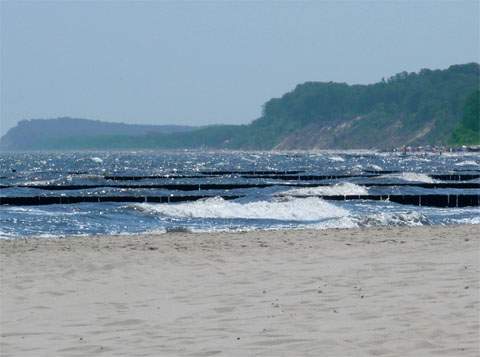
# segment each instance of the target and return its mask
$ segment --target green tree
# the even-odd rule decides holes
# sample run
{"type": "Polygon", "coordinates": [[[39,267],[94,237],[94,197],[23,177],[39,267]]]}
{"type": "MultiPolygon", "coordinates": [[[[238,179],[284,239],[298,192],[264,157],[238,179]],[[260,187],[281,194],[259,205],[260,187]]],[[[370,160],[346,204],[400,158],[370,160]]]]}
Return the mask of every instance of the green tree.
{"type": "Polygon", "coordinates": [[[464,107],[463,116],[461,121],[455,130],[452,136],[452,143],[459,145],[471,145],[480,144],[480,90],[477,90],[468,97],[464,107]]]}

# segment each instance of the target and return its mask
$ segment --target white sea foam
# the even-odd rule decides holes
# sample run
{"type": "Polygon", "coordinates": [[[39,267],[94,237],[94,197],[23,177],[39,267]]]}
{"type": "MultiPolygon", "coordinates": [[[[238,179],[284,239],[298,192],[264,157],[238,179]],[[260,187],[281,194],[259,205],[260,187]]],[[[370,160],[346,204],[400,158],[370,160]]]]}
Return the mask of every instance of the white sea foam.
{"type": "Polygon", "coordinates": [[[135,208],[148,213],[180,218],[192,218],[249,219],[264,219],[294,221],[312,221],[330,218],[340,217],[348,215],[348,211],[315,197],[309,198],[290,198],[278,199],[271,201],[260,201],[244,203],[229,201],[219,198],[214,198],[192,202],[175,204],[157,204],[159,205],[145,203],[133,205],[135,208]]]}
{"type": "Polygon", "coordinates": [[[433,183],[437,181],[431,178],[431,177],[425,174],[420,173],[408,172],[402,172],[404,173],[389,174],[380,176],[380,178],[395,178],[403,180],[403,181],[418,182],[433,183]]]}
{"type": "Polygon", "coordinates": [[[377,165],[373,164],[369,164],[367,167],[367,169],[372,170],[378,171],[382,171],[383,169],[383,168],[377,165]]]}
{"type": "Polygon", "coordinates": [[[37,180],[35,181],[26,181],[21,184],[24,185],[33,186],[40,185],[48,185],[52,184],[56,182],[58,182],[58,180],[37,180]]]}
{"type": "Polygon", "coordinates": [[[480,224],[480,216],[476,216],[476,217],[465,218],[459,219],[452,219],[451,222],[457,224],[473,224],[477,225],[480,224]]]}
{"type": "Polygon", "coordinates": [[[422,157],[418,157],[414,158],[414,161],[427,162],[431,162],[431,159],[426,158],[422,157]]]}
{"type": "Polygon", "coordinates": [[[351,170],[355,172],[359,172],[363,171],[363,166],[359,164],[354,165],[351,169],[353,169],[351,170]]]}
{"type": "Polygon", "coordinates": [[[344,162],[345,160],[345,159],[339,156],[332,156],[328,158],[330,161],[339,162],[344,162]]]}
{"type": "Polygon", "coordinates": [[[11,239],[16,237],[14,235],[10,233],[11,234],[1,231],[0,232],[0,239],[4,239],[6,240],[11,239]]]}
{"type": "Polygon", "coordinates": [[[92,157],[91,160],[92,161],[96,163],[103,163],[103,160],[101,158],[97,157],[92,157]]]}
{"type": "Polygon", "coordinates": [[[279,193],[282,195],[303,195],[307,196],[312,195],[368,195],[368,190],[364,187],[348,182],[343,183],[329,186],[323,186],[303,188],[289,190],[285,192],[279,193]]]}
{"type": "Polygon", "coordinates": [[[385,212],[381,212],[366,216],[362,217],[356,219],[358,226],[362,227],[385,226],[418,226],[427,225],[431,224],[425,215],[419,212],[409,211],[411,212],[404,212],[394,213],[390,212],[386,213],[385,212]]]}
{"type": "Polygon", "coordinates": [[[319,223],[312,224],[308,224],[298,227],[301,229],[336,229],[340,228],[344,229],[349,228],[358,228],[359,226],[355,219],[350,216],[340,217],[341,218],[330,219],[323,221],[319,223]]]}
{"type": "MultiPolygon", "coordinates": [[[[7,233],[0,231],[0,241],[1,239],[8,240],[12,240],[16,239],[29,237],[42,238],[50,239],[61,238],[68,236],[64,234],[43,233],[41,233],[33,235],[23,235],[16,233],[7,233]]],[[[67,235],[70,237],[74,237],[76,235],[69,235],[71,234],[67,235]]],[[[82,236],[86,236],[89,234],[86,234],[82,236]]],[[[83,235],[78,235],[81,236],[83,235]]]]}
{"type": "Polygon", "coordinates": [[[57,211],[49,211],[33,206],[24,207],[18,206],[6,206],[5,210],[11,212],[15,212],[27,215],[38,216],[47,216],[51,217],[68,216],[78,216],[88,214],[85,212],[79,212],[57,211]]]}
{"type": "Polygon", "coordinates": [[[72,181],[75,179],[94,180],[103,180],[104,178],[104,176],[103,175],[91,174],[76,174],[74,175],[70,174],[72,175],[67,175],[66,178],[67,181],[72,181]]]}
{"type": "Polygon", "coordinates": [[[465,160],[467,161],[463,161],[455,164],[455,166],[480,166],[476,161],[470,160],[465,160]]]}

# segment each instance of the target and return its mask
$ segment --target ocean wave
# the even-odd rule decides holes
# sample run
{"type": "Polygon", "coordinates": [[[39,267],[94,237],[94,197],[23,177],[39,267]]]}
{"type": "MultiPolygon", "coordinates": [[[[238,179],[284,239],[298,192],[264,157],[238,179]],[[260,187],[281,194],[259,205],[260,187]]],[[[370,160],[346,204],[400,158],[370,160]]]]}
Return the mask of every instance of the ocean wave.
{"type": "MultiPolygon", "coordinates": [[[[51,211],[34,206],[7,206],[2,207],[6,212],[13,213],[19,213],[28,216],[28,215],[37,216],[49,217],[70,216],[80,216],[88,214],[87,212],[76,211],[56,210],[51,210],[51,211]]],[[[47,207],[53,207],[51,206],[44,206],[47,207]]]]}
{"type": "Polygon", "coordinates": [[[430,225],[431,223],[429,219],[423,214],[419,212],[409,211],[411,212],[395,213],[389,213],[381,212],[373,214],[367,216],[359,217],[355,219],[356,222],[359,227],[392,226],[415,226],[430,225]]]}
{"type": "Polygon", "coordinates": [[[451,219],[450,222],[456,224],[472,224],[476,225],[480,224],[480,216],[476,216],[478,217],[474,217],[455,219],[451,219]]]}
{"type": "Polygon", "coordinates": [[[157,214],[170,217],[183,218],[208,218],[231,219],[264,219],[288,221],[315,221],[323,219],[347,216],[349,212],[345,210],[318,198],[313,197],[309,198],[293,198],[275,199],[271,201],[259,201],[244,203],[234,202],[215,197],[209,199],[192,202],[173,204],[152,204],[144,203],[132,205],[135,209],[148,214],[157,214]]]}
{"type": "Polygon", "coordinates": [[[368,166],[367,164],[367,169],[369,170],[382,171],[383,169],[382,167],[374,164],[369,164],[368,166]]]}
{"type": "MultiPolygon", "coordinates": [[[[63,238],[67,236],[67,235],[63,234],[48,233],[28,234],[23,234],[16,232],[6,232],[0,231],[0,240],[12,240],[20,238],[25,238],[30,237],[46,239],[52,239],[63,238]]],[[[81,234],[77,235],[68,235],[70,237],[79,236],[89,236],[86,234],[79,235],[81,234]]]]}
{"type": "Polygon", "coordinates": [[[88,180],[93,181],[103,181],[104,179],[104,175],[92,174],[70,174],[66,176],[66,180],[68,181],[72,181],[76,179],[88,180]]]}
{"type": "Polygon", "coordinates": [[[54,184],[58,182],[58,178],[57,180],[43,180],[29,181],[21,182],[22,185],[32,186],[41,185],[50,185],[54,184]]]}
{"type": "Polygon", "coordinates": [[[96,163],[100,163],[99,164],[103,163],[103,159],[102,159],[98,157],[91,157],[90,160],[96,163]]]}
{"type": "Polygon", "coordinates": [[[0,240],[3,239],[7,240],[10,239],[16,238],[15,235],[0,230],[0,240]]]}
{"type": "Polygon", "coordinates": [[[345,160],[345,159],[339,156],[332,156],[328,158],[330,161],[339,162],[344,162],[345,160]]]}
{"type": "Polygon", "coordinates": [[[467,161],[458,162],[460,163],[455,163],[455,166],[480,166],[476,161],[470,160],[465,160],[467,161]]]}
{"type": "Polygon", "coordinates": [[[378,178],[393,178],[403,180],[401,181],[418,182],[433,183],[437,181],[433,179],[429,176],[425,174],[420,173],[408,172],[402,172],[404,173],[387,174],[379,176],[378,178]]]}
{"type": "Polygon", "coordinates": [[[291,196],[300,195],[310,196],[317,195],[368,195],[368,190],[364,187],[348,182],[343,183],[329,186],[323,186],[313,187],[294,189],[279,193],[282,195],[293,195],[291,196]]]}
{"type": "Polygon", "coordinates": [[[355,219],[350,216],[343,217],[332,219],[328,219],[321,222],[320,223],[308,224],[298,227],[298,229],[317,229],[321,230],[328,229],[343,229],[358,228],[359,226],[355,219]]]}

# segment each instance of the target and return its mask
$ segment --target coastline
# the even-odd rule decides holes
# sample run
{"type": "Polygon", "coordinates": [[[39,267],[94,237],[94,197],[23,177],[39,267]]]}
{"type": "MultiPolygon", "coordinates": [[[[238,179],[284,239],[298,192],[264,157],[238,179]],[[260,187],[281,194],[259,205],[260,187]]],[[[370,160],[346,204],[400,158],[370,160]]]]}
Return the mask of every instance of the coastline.
{"type": "Polygon", "coordinates": [[[1,278],[0,349],[2,356],[79,355],[118,355],[207,356],[211,355],[306,356],[476,356],[480,351],[479,326],[479,306],[480,242],[478,225],[387,227],[352,229],[262,231],[227,233],[169,233],[149,235],[68,237],[59,239],[43,238],[0,240],[1,278]]]}

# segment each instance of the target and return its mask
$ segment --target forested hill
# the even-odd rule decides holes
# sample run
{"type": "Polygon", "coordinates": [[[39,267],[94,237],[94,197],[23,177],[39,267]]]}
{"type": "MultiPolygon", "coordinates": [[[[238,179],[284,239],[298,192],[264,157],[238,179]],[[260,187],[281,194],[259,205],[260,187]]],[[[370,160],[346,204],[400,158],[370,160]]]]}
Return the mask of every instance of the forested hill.
{"type": "Polygon", "coordinates": [[[95,148],[99,149],[120,148],[167,148],[260,149],[342,149],[375,148],[386,149],[408,145],[414,146],[430,144],[461,144],[466,137],[473,144],[479,136],[478,126],[468,124],[479,121],[478,112],[467,109],[476,103],[466,102],[480,86],[480,65],[475,63],[454,65],[444,70],[434,70],[424,69],[417,73],[403,72],[374,84],[366,85],[352,85],[330,82],[309,82],[299,85],[292,91],[279,98],[270,99],[264,106],[262,116],[248,125],[221,125],[200,128],[184,132],[166,133],[151,132],[142,136],[104,134],[88,138],[74,135],[57,140],[49,140],[49,148],[67,149],[72,148],[95,148]]]}
{"type": "Polygon", "coordinates": [[[21,150],[34,149],[50,149],[63,148],[78,145],[83,146],[82,140],[101,140],[107,136],[120,136],[141,137],[152,134],[165,134],[170,133],[185,132],[193,129],[193,127],[173,125],[144,125],[106,122],[95,120],[64,117],[63,118],[47,119],[33,119],[20,121],[17,126],[9,130],[0,140],[0,147],[8,149],[17,149],[21,150]],[[74,140],[75,145],[69,145],[68,140],[74,140]]]}
{"type": "Polygon", "coordinates": [[[467,97],[479,87],[480,66],[475,63],[463,65],[454,65],[445,70],[432,70],[424,69],[417,73],[403,72],[373,85],[354,85],[350,86],[346,84],[310,82],[298,86],[291,92],[278,99],[273,99],[265,104],[263,116],[252,124],[259,136],[263,137],[262,142],[269,146],[280,148],[388,148],[406,145],[446,144],[462,118],[467,97]],[[269,132],[275,134],[270,137],[269,132]]]}

